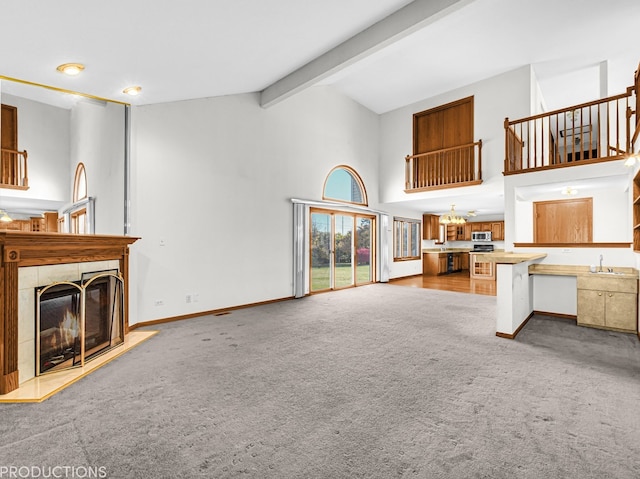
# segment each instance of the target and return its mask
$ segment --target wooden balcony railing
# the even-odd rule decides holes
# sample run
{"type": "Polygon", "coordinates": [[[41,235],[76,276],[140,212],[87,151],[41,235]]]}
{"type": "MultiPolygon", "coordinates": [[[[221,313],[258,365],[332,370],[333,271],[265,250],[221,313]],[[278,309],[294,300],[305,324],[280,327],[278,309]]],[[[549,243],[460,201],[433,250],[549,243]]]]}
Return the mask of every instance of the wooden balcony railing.
{"type": "Polygon", "coordinates": [[[6,149],[2,148],[0,152],[0,188],[9,188],[25,190],[29,188],[28,183],[27,151],[21,151],[6,149]]]}
{"type": "Polygon", "coordinates": [[[438,189],[474,185],[482,183],[481,170],[481,154],[482,140],[478,142],[447,148],[432,151],[415,155],[407,155],[405,167],[405,192],[410,193],[438,189]]]}
{"type": "Polygon", "coordinates": [[[632,108],[635,86],[628,88],[626,93],[518,120],[505,119],[505,156],[504,175],[513,174],[569,166],[622,159],[631,153],[632,136],[636,130],[636,123],[632,124],[631,119],[635,112],[632,108]]]}

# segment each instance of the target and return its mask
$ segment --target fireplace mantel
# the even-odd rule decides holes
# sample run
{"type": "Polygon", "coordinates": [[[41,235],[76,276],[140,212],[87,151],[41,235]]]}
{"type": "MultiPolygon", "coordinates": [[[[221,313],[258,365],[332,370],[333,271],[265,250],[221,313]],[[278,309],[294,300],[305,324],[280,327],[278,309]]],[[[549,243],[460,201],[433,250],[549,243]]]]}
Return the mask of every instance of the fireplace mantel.
{"type": "Polygon", "coordinates": [[[128,331],[128,264],[129,246],[140,238],[125,236],[99,235],[88,235],[10,231],[2,231],[0,235],[0,317],[0,394],[5,394],[18,388],[19,384],[18,367],[18,268],[25,267],[112,260],[119,260],[120,270],[124,280],[124,313],[125,335],[128,331]]]}

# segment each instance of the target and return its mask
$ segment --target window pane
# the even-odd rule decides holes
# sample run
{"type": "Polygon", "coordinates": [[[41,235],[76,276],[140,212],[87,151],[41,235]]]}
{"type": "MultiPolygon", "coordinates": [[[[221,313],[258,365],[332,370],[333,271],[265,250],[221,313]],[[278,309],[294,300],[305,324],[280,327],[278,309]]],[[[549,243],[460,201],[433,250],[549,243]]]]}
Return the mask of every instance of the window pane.
{"type": "Polygon", "coordinates": [[[421,248],[420,220],[414,220],[394,219],[394,232],[393,236],[394,246],[394,260],[419,259],[421,248]]]}
{"type": "Polygon", "coordinates": [[[409,252],[408,248],[409,242],[409,224],[405,222],[403,224],[402,246],[402,255],[403,257],[407,257],[409,252]]]}
{"type": "Polygon", "coordinates": [[[420,248],[421,244],[419,224],[415,223],[411,223],[411,256],[416,257],[420,257],[420,248]]]}
{"type": "Polygon", "coordinates": [[[344,168],[338,168],[330,173],[325,185],[324,198],[333,199],[360,204],[366,204],[365,196],[358,181],[351,172],[344,168]]]}
{"type": "Polygon", "coordinates": [[[401,240],[402,236],[402,222],[398,221],[394,221],[394,258],[400,258],[402,255],[402,244],[401,240]]]}

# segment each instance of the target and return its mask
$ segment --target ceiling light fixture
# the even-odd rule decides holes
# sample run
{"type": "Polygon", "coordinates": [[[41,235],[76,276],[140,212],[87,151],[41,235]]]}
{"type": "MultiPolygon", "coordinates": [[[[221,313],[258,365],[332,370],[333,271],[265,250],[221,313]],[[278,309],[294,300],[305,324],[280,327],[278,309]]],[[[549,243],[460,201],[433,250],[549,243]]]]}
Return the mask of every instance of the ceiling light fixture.
{"type": "Polygon", "coordinates": [[[0,209],[0,222],[7,223],[9,223],[13,221],[13,219],[7,214],[8,213],[0,209]]]}
{"type": "Polygon", "coordinates": [[[68,63],[59,65],[56,69],[60,72],[70,76],[74,76],[77,75],[83,71],[85,67],[79,63],[68,63]]]}
{"type": "Polygon", "coordinates": [[[455,209],[455,205],[452,203],[450,212],[446,214],[440,216],[439,222],[442,224],[462,224],[466,223],[465,218],[456,214],[455,209]]]}
{"type": "Polygon", "coordinates": [[[123,92],[124,93],[131,96],[134,96],[139,95],[142,89],[140,86],[131,86],[124,89],[123,92]]]}
{"type": "Polygon", "coordinates": [[[573,122],[571,123],[576,122],[580,120],[581,112],[581,110],[577,109],[576,110],[568,111],[566,113],[566,117],[568,121],[573,122]]]}

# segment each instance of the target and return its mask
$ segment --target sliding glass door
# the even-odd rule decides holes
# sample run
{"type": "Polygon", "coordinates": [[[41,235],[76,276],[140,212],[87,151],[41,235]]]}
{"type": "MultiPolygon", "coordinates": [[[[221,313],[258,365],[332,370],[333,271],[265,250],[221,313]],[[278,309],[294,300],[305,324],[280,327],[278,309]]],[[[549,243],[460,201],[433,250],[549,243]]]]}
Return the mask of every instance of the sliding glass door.
{"type": "Polygon", "coordinates": [[[375,222],[375,217],[325,210],[311,210],[310,256],[311,260],[310,276],[310,292],[316,292],[343,288],[374,282],[374,272],[373,229],[375,222]]]}

